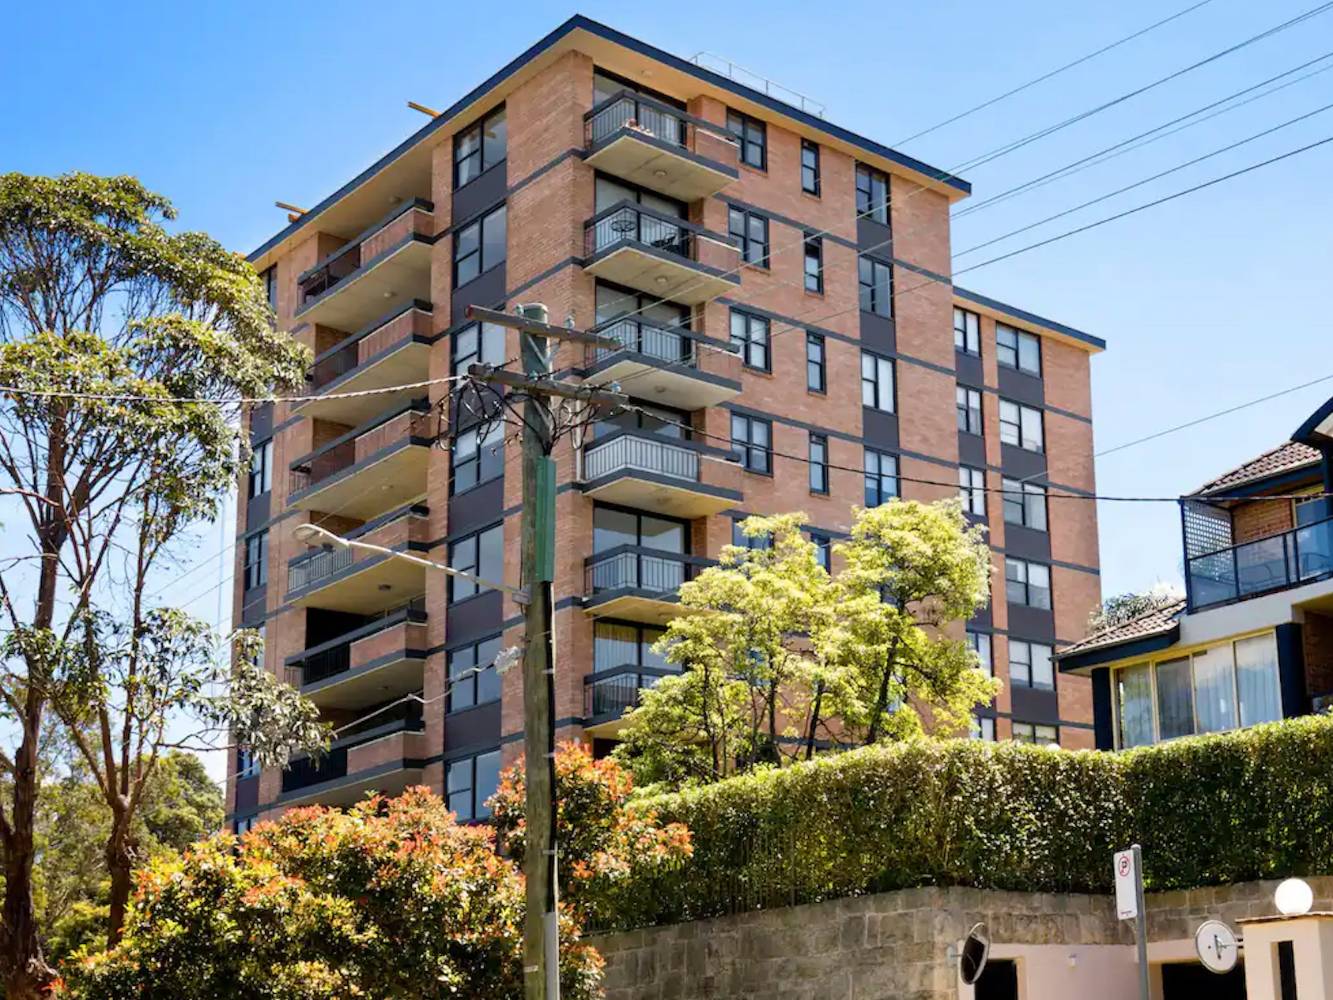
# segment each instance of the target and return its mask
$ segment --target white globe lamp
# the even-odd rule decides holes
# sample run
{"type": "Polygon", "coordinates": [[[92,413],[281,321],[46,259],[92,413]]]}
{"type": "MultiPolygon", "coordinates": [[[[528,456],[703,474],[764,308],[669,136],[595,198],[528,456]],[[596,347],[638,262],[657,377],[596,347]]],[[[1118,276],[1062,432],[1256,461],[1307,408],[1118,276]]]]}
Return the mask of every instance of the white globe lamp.
{"type": "Polygon", "coordinates": [[[1314,901],[1313,892],[1309,884],[1299,878],[1289,878],[1279,884],[1274,895],[1274,902],[1279,912],[1287,916],[1297,916],[1305,914],[1311,910],[1314,901]]]}

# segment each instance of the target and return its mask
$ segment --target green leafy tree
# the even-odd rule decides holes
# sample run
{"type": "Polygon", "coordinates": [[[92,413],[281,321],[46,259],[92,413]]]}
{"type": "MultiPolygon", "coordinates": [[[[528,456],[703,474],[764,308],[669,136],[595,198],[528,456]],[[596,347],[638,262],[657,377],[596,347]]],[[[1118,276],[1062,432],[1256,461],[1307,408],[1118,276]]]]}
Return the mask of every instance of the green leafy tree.
{"type": "MultiPolygon", "coordinates": [[[[8,779],[6,802],[0,803],[0,846],[4,869],[4,899],[0,914],[0,972],[8,1000],[33,1000],[53,975],[41,948],[32,888],[40,762],[47,713],[55,704],[68,728],[87,733],[122,844],[143,796],[135,787],[155,723],[139,717],[139,694],[123,689],[144,654],[131,648],[142,642],[189,645],[178,624],[158,617],[150,581],[194,523],[217,517],[221,502],[247,461],[236,406],[179,402],[183,399],[234,400],[300,384],[309,353],[276,329],[260,283],[249,263],[202,233],[167,230],[176,213],[168,201],[129,177],[103,178],[77,172],[55,178],[0,174],[0,386],[0,480],[10,552],[0,569],[0,613],[9,631],[0,666],[0,715],[12,745],[0,751],[0,768],[8,779]],[[114,635],[114,650],[103,652],[95,644],[114,635]]],[[[110,931],[116,934],[117,894],[126,891],[123,878],[114,885],[110,931]]],[[[126,856],[119,843],[108,842],[107,853],[121,864],[126,856]]]]}
{"type": "Polygon", "coordinates": [[[1149,612],[1183,600],[1185,595],[1177,588],[1164,584],[1159,584],[1142,593],[1128,592],[1108,597],[1090,614],[1087,628],[1089,633],[1125,623],[1149,612]]]}
{"type": "MultiPolygon", "coordinates": [[[[328,1000],[333,997],[384,1000],[472,997],[518,1000],[523,996],[522,947],[523,886],[518,867],[496,853],[491,829],[458,825],[441,800],[424,788],[415,788],[394,799],[371,798],[344,811],[315,807],[293,810],[274,823],[261,824],[241,838],[219,835],[177,857],[153,862],[142,872],[123,940],[113,948],[69,968],[60,995],[83,1000],[130,1000],[168,997],[172,1000],[328,1000]]],[[[601,958],[580,939],[578,923],[567,913],[561,924],[561,988],[568,1000],[592,1000],[600,994],[601,958]]]]}
{"type": "Polygon", "coordinates": [[[803,514],[747,518],[740,528],[756,547],[725,547],[718,563],[681,588],[681,615],[673,619],[656,650],[683,670],[641,693],[641,705],[627,715],[616,754],[645,784],[671,784],[716,780],[739,771],[812,757],[817,748],[898,739],[929,728],[946,733],[966,727],[977,704],[988,702],[997,690],[965,643],[948,637],[947,627],[970,616],[988,600],[989,554],[980,530],[967,524],[956,501],[923,504],[896,500],[876,508],[857,509],[850,539],[834,548],[843,565],[832,577],[817,562],[815,546],[802,534],[803,514]]]}

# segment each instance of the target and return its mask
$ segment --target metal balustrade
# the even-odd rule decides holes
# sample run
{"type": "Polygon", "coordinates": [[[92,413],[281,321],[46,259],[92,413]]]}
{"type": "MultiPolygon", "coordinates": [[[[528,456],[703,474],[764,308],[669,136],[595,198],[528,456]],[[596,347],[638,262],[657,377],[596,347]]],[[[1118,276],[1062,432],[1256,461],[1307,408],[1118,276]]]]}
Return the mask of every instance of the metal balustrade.
{"type": "Polygon", "coordinates": [[[636,471],[665,476],[690,482],[698,482],[700,477],[700,456],[698,452],[669,441],[652,439],[648,436],[625,434],[585,447],[583,462],[584,481],[592,481],[616,473],[636,471]]]}
{"type": "Polygon", "coordinates": [[[1195,610],[1229,602],[1333,576],[1333,517],[1299,527],[1283,533],[1193,557],[1186,564],[1191,608],[1195,610]]]}
{"type": "Polygon", "coordinates": [[[693,367],[697,364],[696,342],[689,332],[656,326],[631,317],[614,320],[596,330],[598,334],[616,340],[619,347],[589,346],[587,353],[587,364],[597,364],[623,352],[632,352],[665,362],[693,367]]]}
{"type": "Polygon", "coordinates": [[[348,776],[349,752],[356,747],[380,738],[402,732],[424,732],[424,720],[420,702],[413,701],[404,703],[367,719],[345,732],[328,752],[314,757],[301,757],[291,761],[282,774],[282,793],[291,793],[328,781],[341,779],[348,776]]]}
{"type": "Polygon", "coordinates": [[[589,256],[623,243],[637,243],[690,260],[695,257],[695,230],[686,220],[678,219],[642,207],[632,202],[621,202],[596,216],[585,225],[585,253],[589,256]]]}
{"type": "Polygon", "coordinates": [[[639,704],[641,691],[653,687],[661,677],[676,673],[670,669],[627,666],[585,677],[584,700],[584,720],[603,718],[618,718],[639,704]]]}
{"type": "Polygon", "coordinates": [[[309,685],[351,670],[351,649],[355,643],[404,623],[421,624],[426,623],[425,598],[417,598],[402,607],[385,613],[378,619],[335,638],[287,658],[286,666],[301,669],[301,685],[309,685]]]}
{"type": "Polygon", "coordinates": [[[318,550],[307,555],[289,565],[288,576],[288,586],[289,592],[300,590],[330,577],[350,567],[355,560],[355,552],[350,548],[333,548],[318,550]]]}

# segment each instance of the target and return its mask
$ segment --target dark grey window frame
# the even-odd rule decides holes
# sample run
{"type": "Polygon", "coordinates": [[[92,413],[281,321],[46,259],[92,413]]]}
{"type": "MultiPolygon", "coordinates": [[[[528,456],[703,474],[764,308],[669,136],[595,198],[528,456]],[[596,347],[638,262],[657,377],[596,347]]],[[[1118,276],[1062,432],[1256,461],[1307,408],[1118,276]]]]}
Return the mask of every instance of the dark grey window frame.
{"type": "Polygon", "coordinates": [[[954,325],[955,351],[980,358],[980,314],[955,306],[954,311],[954,325]]]}
{"type": "Polygon", "coordinates": [[[824,268],[823,241],[822,236],[808,232],[804,237],[803,256],[804,287],[807,292],[823,295],[824,291],[824,268]]]}
{"type": "Polygon", "coordinates": [[[1048,491],[1045,486],[1020,480],[1004,477],[1002,481],[1003,496],[1002,505],[1004,522],[1046,533],[1049,529],[1048,491]]]}
{"type": "Polygon", "coordinates": [[[488,170],[507,159],[507,121],[506,106],[502,104],[455,135],[453,142],[453,190],[458,190],[475,180],[488,170]],[[487,135],[488,125],[498,117],[503,117],[505,121],[503,148],[499,156],[489,156],[487,147],[495,141],[488,142],[487,135]],[[464,163],[475,159],[479,168],[464,181],[459,182],[460,166],[464,163]],[[477,147],[460,157],[459,152],[462,143],[475,133],[477,147]]]}
{"type": "Polygon", "coordinates": [[[958,428],[960,432],[982,436],[984,432],[984,414],[983,395],[980,390],[959,384],[956,388],[956,411],[958,418],[958,428]],[[976,407],[971,405],[975,399],[976,407]]]}
{"type": "Polygon", "coordinates": [[[727,112],[727,129],[737,140],[739,161],[747,166],[760,170],[767,171],[767,138],[766,123],[742,112],[729,108],[727,112]]]}
{"type": "Polygon", "coordinates": [[[806,339],[806,354],[807,390],[825,395],[827,391],[827,368],[826,341],[824,335],[807,332],[806,339]]]}
{"type": "Polygon", "coordinates": [[[495,756],[497,781],[501,770],[501,749],[497,747],[493,749],[450,760],[445,762],[444,788],[446,805],[457,815],[458,819],[465,822],[483,820],[489,818],[490,810],[485,808],[484,803],[494,792],[488,792],[479,798],[477,786],[477,764],[480,759],[495,756]],[[467,786],[450,790],[450,781],[454,768],[467,766],[469,770],[467,786]],[[464,792],[468,793],[470,801],[467,815],[453,808],[453,797],[464,792]]]}
{"type": "Polygon", "coordinates": [[[808,139],[802,138],[801,143],[801,190],[816,197],[821,197],[821,152],[819,144],[808,139]]]}
{"type": "Polygon", "coordinates": [[[829,439],[827,434],[810,432],[808,460],[809,474],[809,488],[812,493],[826,495],[830,492],[829,439]]]}
{"type": "Polygon", "coordinates": [[[999,366],[1041,378],[1043,366],[1041,337],[1026,330],[996,322],[996,359],[999,366]],[[1030,344],[1034,346],[1036,357],[1035,367],[1023,364],[1023,344],[1030,344]],[[1012,335],[1012,343],[1007,342],[1006,334],[1012,335]]]}
{"type": "Polygon", "coordinates": [[[268,579],[268,568],[269,530],[265,528],[246,537],[243,567],[243,590],[247,591],[266,584],[268,579]]]}
{"type": "MultiPolygon", "coordinates": [[[[489,578],[498,583],[503,572],[503,559],[504,547],[503,538],[504,522],[500,521],[477,530],[451,542],[448,548],[448,565],[484,579],[489,578]],[[481,541],[483,536],[498,530],[500,534],[500,547],[501,559],[494,576],[489,575],[489,569],[481,565],[481,541]],[[458,553],[466,544],[472,547],[471,562],[460,565],[457,560],[458,553]]],[[[450,574],[449,579],[447,605],[453,605],[491,591],[470,581],[450,574]],[[460,589],[464,593],[459,596],[460,589]]]]}
{"type": "Polygon", "coordinates": [[[454,290],[468,284],[507,260],[507,203],[500,203],[470,222],[454,231],[452,238],[452,286],[454,290]],[[498,260],[487,259],[485,252],[488,242],[486,234],[494,218],[503,213],[506,238],[503,242],[503,249],[498,260]],[[476,229],[476,248],[460,256],[463,234],[476,229]],[[459,281],[460,263],[471,262],[474,257],[477,261],[477,272],[470,274],[465,280],[459,281]]]}
{"type": "Polygon", "coordinates": [[[759,371],[772,372],[771,324],[768,318],[736,308],[732,308],[729,319],[730,341],[732,345],[739,348],[742,361],[746,367],[759,371]],[[744,336],[737,336],[736,323],[738,316],[744,322],[744,336]],[[756,354],[762,354],[762,363],[755,364],[756,354]],[[757,339],[754,335],[756,329],[762,330],[762,337],[757,339]]]}
{"type": "Polygon", "coordinates": [[[501,635],[497,633],[448,651],[446,655],[447,715],[498,702],[501,697],[501,685],[499,675],[495,672],[494,661],[501,649],[501,635]],[[454,672],[456,657],[465,652],[470,653],[471,663],[463,667],[458,672],[472,671],[488,656],[491,662],[481,670],[456,677],[454,672]],[[469,692],[466,704],[456,704],[456,698],[464,691],[469,692]],[[484,648],[494,644],[494,652],[484,648]],[[483,697],[483,683],[487,689],[483,697]]]}
{"type": "Polygon", "coordinates": [[[863,457],[864,493],[865,506],[869,508],[878,506],[900,496],[899,459],[897,455],[876,449],[866,448],[863,457]],[[891,463],[892,471],[890,478],[892,485],[891,492],[885,492],[884,487],[886,476],[884,469],[886,459],[891,463]]]}
{"type": "Polygon", "coordinates": [[[769,219],[760,213],[732,205],[728,206],[728,234],[739,241],[742,262],[765,269],[771,269],[770,249],[771,245],[769,219]],[[757,223],[762,230],[762,238],[756,237],[752,234],[752,226],[757,223]]]}
{"type": "Polygon", "coordinates": [[[861,311],[867,312],[887,318],[893,318],[894,278],[894,270],[891,263],[866,254],[861,254],[858,259],[858,299],[861,311]],[[881,269],[887,273],[886,287],[882,299],[878,293],[880,286],[878,273],[881,269]],[[867,281],[867,269],[870,273],[867,281]]]}
{"type": "Polygon", "coordinates": [[[856,199],[856,210],[858,218],[867,218],[884,225],[890,225],[890,200],[891,196],[889,176],[883,171],[863,163],[857,163],[855,171],[856,199]],[[875,181],[882,183],[884,196],[881,204],[875,205],[875,181]]]}
{"type": "Polygon", "coordinates": [[[731,429],[732,451],[740,458],[741,466],[748,472],[760,475],[773,476],[773,441],[772,420],[733,412],[731,416],[731,429]],[[756,444],[754,430],[758,426],[765,427],[767,440],[766,444],[756,444]],[[744,426],[744,437],[737,437],[737,428],[744,426]],[[756,462],[756,458],[762,458],[762,466],[756,462]]]}

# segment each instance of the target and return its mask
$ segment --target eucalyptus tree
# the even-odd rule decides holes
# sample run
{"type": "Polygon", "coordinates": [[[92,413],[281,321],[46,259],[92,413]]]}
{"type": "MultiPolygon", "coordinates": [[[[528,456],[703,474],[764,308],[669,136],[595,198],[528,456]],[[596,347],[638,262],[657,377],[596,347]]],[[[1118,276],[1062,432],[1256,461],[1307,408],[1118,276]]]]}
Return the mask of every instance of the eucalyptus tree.
{"type": "MultiPolygon", "coordinates": [[[[0,845],[5,883],[0,928],[0,974],[8,1000],[36,998],[53,974],[44,956],[33,905],[34,823],[44,719],[54,710],[96,778],[113,820],[106,851],[114,889],[110,936],[117,937],[133,852],[133,818],[160,754],[172,744],[164,721],[176,709],[191,708],[213,728],[266,716],[212,697],[201,626],[156,603],[152,583],[196,523],[215,518],[248,457],[239,432],[239,401],[301,384],[308,353],[276,327],[260,281],[246,260],[200,232],[171,232],[172,204],[131,177],[99,177],[82,173],[47,177],[0,174],[0,492],[4,521],[0,574],[0,615],[7,633],[0,655],[0,731],[13,737],[0,750],[6,800],[0,802],[0,845]]],[[[254,678],[240,686],[287,708],[277,715],[311,738],[314,723],[288,691],[254,678]]]]}

